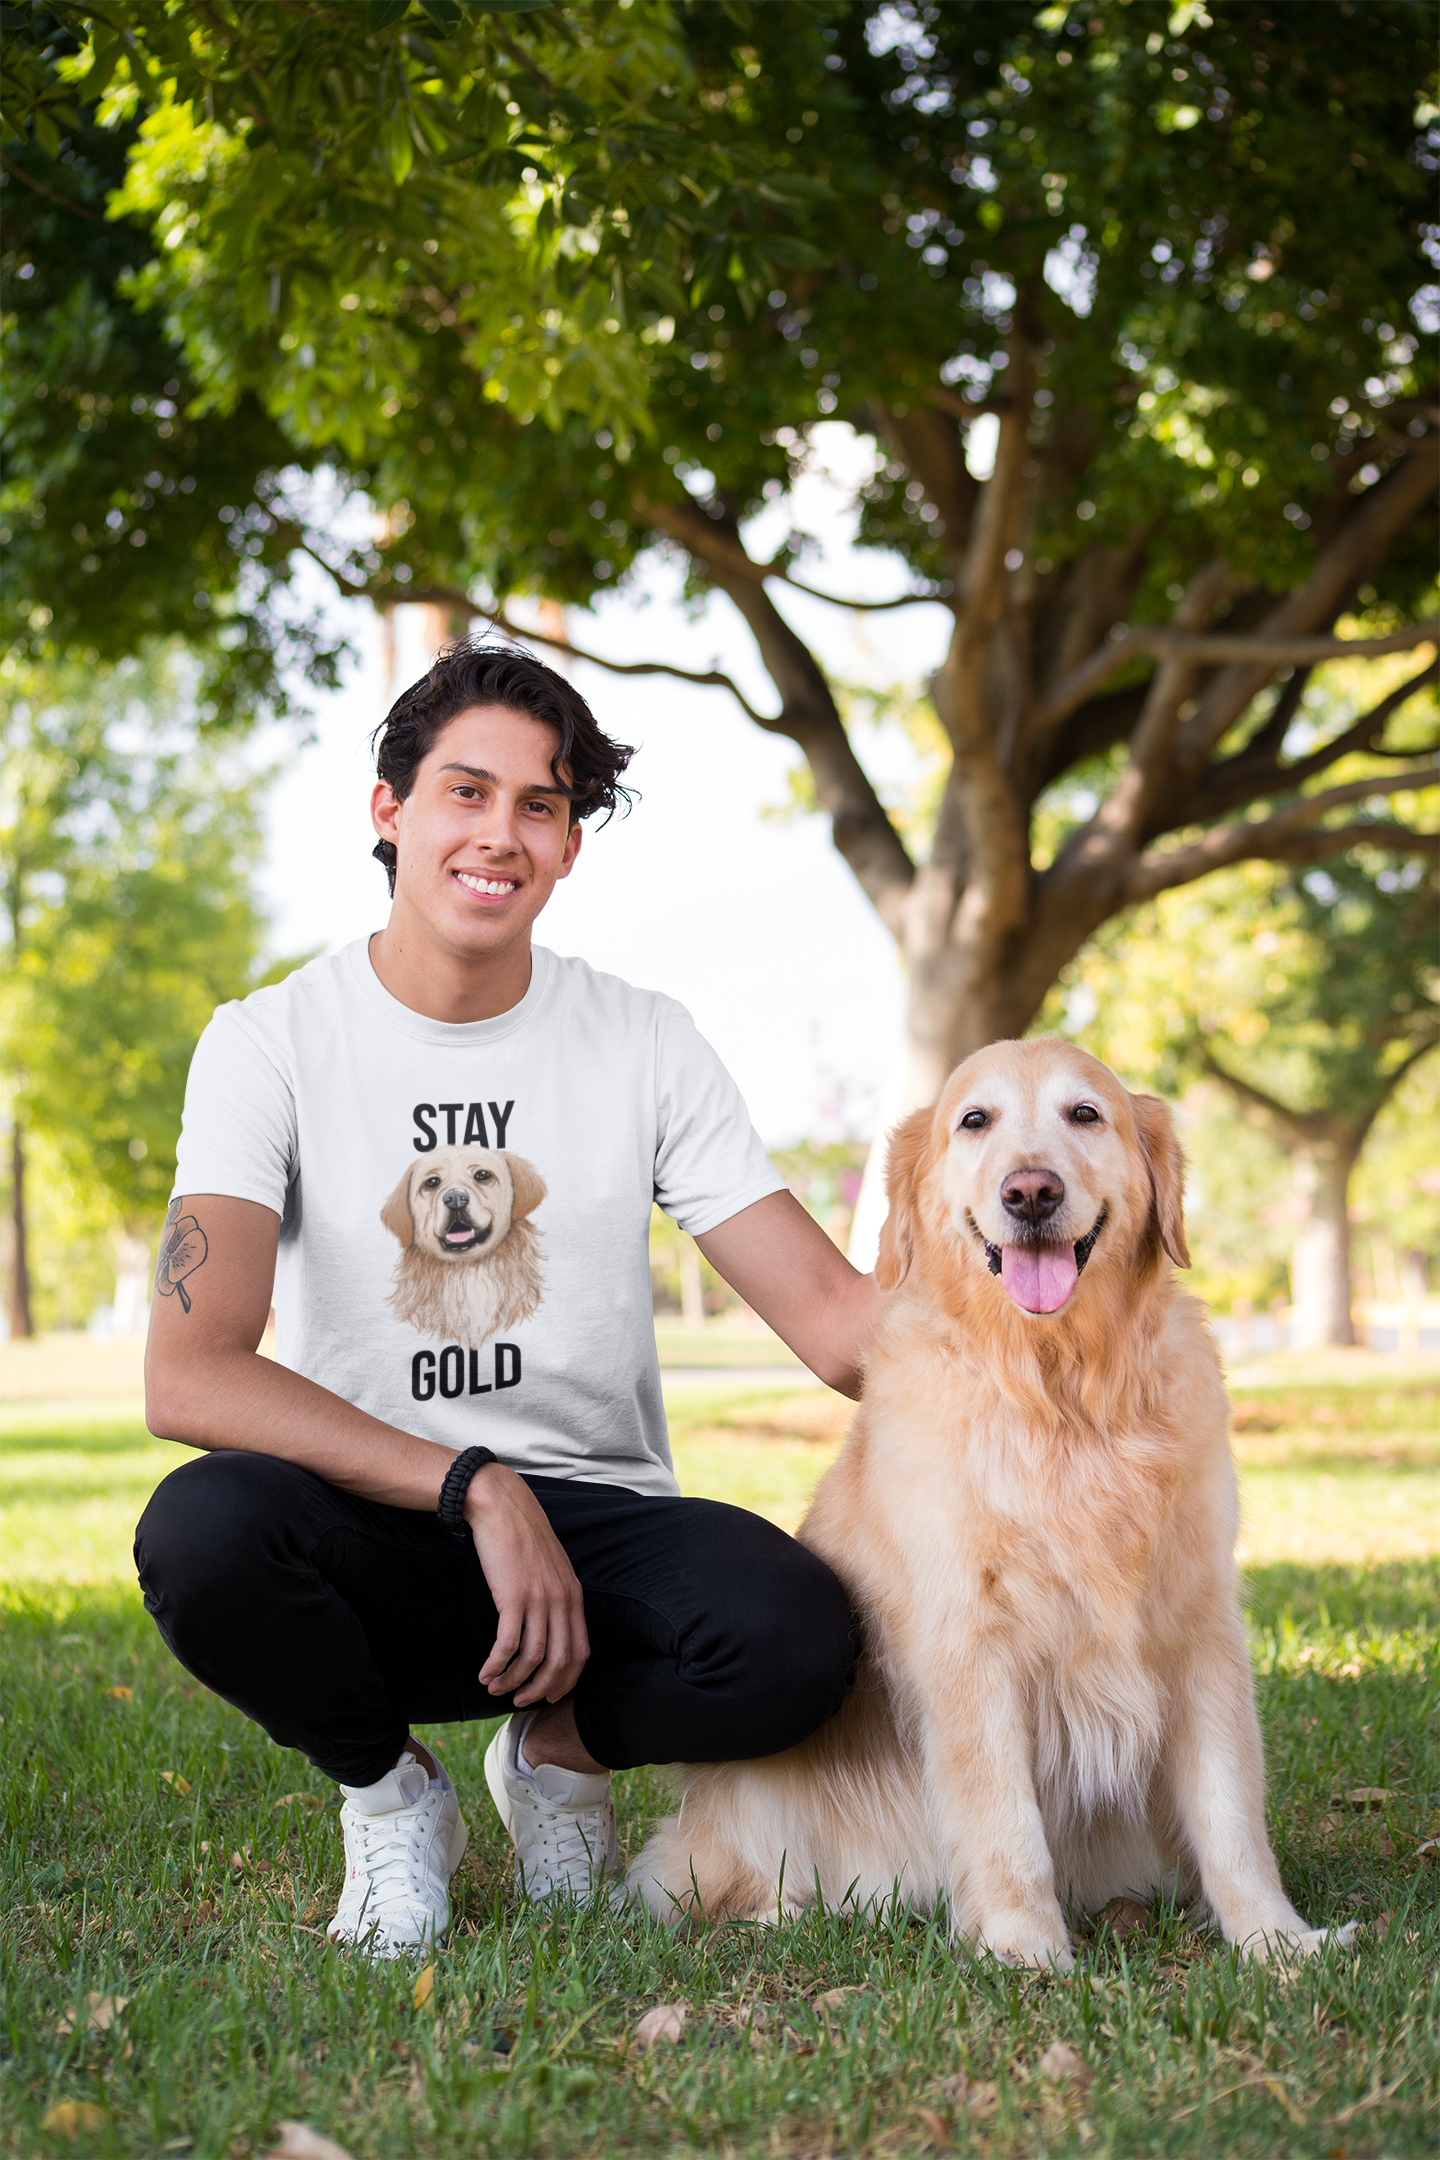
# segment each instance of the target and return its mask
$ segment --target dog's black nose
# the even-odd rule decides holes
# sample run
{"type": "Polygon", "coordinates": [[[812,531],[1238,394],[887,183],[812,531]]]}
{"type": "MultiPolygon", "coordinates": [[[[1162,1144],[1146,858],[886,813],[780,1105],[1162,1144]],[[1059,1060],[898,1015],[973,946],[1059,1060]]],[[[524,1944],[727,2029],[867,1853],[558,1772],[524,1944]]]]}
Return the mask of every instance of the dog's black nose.
{"type": "Polygon", "coordinates": [[[1005,1210],[1017,1220],[1037,1226],[1054,1215],[1064,1199],[1065,1190],[1062,1178],[1052,1169],[1016,1169],[1003,1180],[1000,1197],[1005,1210]]]}
{"type": "Polygon", "coordinates": [[[443,1204],[454,1213],[464,1212],[468,1206],[470,1195],[465,1187],[456,1186],[448,1189],[441,1195],[443,1204]]]}

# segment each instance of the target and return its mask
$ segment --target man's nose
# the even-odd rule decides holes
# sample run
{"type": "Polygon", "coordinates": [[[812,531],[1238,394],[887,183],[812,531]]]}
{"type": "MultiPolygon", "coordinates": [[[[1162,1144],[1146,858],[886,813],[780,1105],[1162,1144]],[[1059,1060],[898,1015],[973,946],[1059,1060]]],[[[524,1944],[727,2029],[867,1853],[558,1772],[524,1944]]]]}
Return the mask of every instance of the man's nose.
{"type": "Polygon", "coordinates": [[[442,1203],[454,1213],[462,1212],[467,1208],[470,1195],[468,1189],[457,1185],[446,1190],[442,1195],[442,1203]]]}
{"type": "Polygon", "coordinates": [[[1007,1212],[1017,1220],[1036,1226],[1052,1217],[1064,1200],[1065,1190],[1062,1178],[1052,1168],[1014,1169],[1002,1183],[1000,1198],[1007,1212]]]}

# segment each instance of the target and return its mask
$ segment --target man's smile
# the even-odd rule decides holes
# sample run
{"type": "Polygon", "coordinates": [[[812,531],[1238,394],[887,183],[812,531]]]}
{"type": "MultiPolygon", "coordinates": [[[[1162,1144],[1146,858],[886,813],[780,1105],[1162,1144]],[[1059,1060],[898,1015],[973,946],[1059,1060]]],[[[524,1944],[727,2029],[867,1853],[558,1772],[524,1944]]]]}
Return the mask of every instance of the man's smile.
{"type": "Polygon", "coordinates": [[[480,897],[505,897],[517,889],[519,880],[505,877],[486,878],[478,873],[463,871],[456,871],[451,874],[468,890],[480,897]]]}

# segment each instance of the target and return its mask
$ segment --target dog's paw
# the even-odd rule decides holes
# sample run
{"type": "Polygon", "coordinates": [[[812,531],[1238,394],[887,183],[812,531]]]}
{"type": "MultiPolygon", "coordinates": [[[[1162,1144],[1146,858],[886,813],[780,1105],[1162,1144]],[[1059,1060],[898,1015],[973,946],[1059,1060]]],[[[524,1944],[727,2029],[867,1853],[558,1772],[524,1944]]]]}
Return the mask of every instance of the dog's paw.
{"type": "Polygon", "coordinates": [[[1061,1977],[1073,1974],[1076,1961],[1073,1951],[1066,1939],[1042,1938],[1027,1941],[1008,1939],[1003,1935],[996,1939],[982,1936],[975,1945],[978,1951],[991,1956],[1010,1969],[1050,1971],[1061,1977]]]}
{"type": "Polygon", "coordinates": [[[1258,1931],[1238,1944],[1241,1955],[1257,1962],[1276,1962],[1316,1957],[1327,1947],[1343,1949],[1352,1946],[1359,1922],[1350,1922],[1335,1928],[1287,1928],[1258,1931]]]}

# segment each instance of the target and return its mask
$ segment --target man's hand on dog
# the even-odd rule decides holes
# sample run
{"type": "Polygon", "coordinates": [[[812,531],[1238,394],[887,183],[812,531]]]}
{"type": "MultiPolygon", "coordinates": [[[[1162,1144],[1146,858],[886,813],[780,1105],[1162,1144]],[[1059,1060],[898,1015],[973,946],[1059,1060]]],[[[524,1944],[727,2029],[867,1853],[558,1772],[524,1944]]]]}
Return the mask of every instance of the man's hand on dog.
{"type": "Polygon", "coordinates": [[[521,1477],[500,1463],[490,1463],[471,1481],[464,1510],[498,1615],[497,1639],[478,1677],[494,1696],[512,1696],[517,1708],[561,1700],[573,1690],[590,1653],[581,1586],[539,1503],[521,1477]]]}

